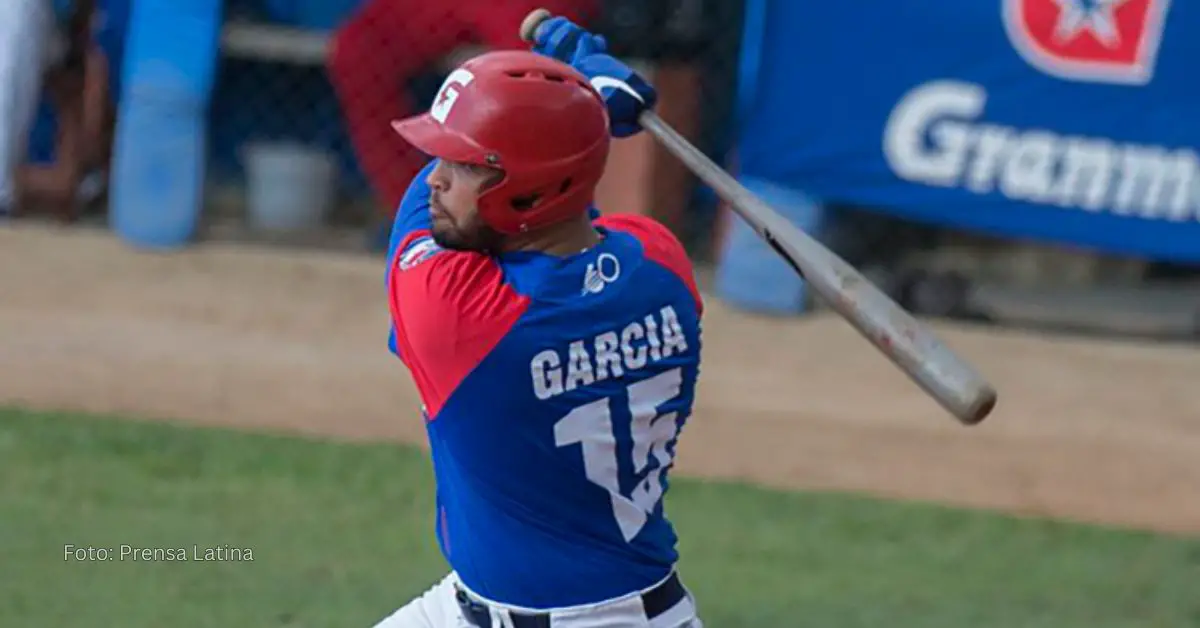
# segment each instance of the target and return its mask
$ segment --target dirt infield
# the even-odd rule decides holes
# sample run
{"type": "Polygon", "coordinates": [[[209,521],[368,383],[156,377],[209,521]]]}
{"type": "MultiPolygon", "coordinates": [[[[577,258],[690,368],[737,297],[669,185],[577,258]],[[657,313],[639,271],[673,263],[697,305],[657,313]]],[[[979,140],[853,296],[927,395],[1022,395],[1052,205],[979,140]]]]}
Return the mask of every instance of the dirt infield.
{"type": "MultiPolygon", "coordinates": [[[[838,489],[1192,533],[1200,532],[1200,351],[1190,348],[1044,338],[1023,334],[941,327],[945,341],[977,361],[1001,389],[1000,405],[990,421],[976,428],[959,427],[836,317],[776,321],[737,313],[710,296],[705,326],[705,359],[697,411],[682,439],[678,470],[686,475],[748,478],[775,486],[838,489]]],[[[0,403],[39,408],[109,412],[362,439],[424,440],[417,401],[404,369],[386,352],[386,316],[379,259],[210,245],[170,256],[132,252],[103,233],[23,227],[0,229],[0,403]]]]}

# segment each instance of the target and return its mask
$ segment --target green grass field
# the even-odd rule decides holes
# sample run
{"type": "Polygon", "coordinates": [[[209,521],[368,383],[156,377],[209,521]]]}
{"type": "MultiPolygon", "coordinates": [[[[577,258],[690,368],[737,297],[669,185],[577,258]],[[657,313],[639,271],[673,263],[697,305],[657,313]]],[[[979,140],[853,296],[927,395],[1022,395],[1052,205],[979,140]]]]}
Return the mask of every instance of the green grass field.
{"type": "MultiPolygon", "coordinates": [[[[431,525],[432,482],[428,461],[420,450],[392,445],[349,445],[114,420],[38,414],[0,409],[0,627],[367,627],[441,577],[447,569],[435,548],[431,525]],[[185,549],[190,559],[193,546],[249,548],[253,561],[136,561],[119,555],[121,545],[185,549]],[[65,556],[65,546],[113,549],[111,561],[81,561],[65,556]]],[[[681,535],[682,575],[698,597],[706,624],[718,628],[753,626],[1011,628],[1200,627],[1200,540],[1187,540],[840,496],[770,492],[745,485],[675,481],[667,503],[681,535]]]]}

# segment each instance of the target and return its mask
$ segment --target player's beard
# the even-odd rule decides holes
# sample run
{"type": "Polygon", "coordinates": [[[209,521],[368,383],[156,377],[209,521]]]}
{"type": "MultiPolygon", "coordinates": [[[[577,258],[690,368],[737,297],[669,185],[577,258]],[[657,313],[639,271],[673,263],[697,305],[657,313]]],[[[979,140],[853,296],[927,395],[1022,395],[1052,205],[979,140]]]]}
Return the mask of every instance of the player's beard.
{"type": "Polygon", "coordinates": [[[447,214],[442,220],[435,220],[431,229],[434,242],[445,249],[452,250],[477,252],[491,255],[500,252],[503,239],[503,235],[478,220],[477,215],[475,219],[471,220],[469,225],[462,225],[447,214]]]}

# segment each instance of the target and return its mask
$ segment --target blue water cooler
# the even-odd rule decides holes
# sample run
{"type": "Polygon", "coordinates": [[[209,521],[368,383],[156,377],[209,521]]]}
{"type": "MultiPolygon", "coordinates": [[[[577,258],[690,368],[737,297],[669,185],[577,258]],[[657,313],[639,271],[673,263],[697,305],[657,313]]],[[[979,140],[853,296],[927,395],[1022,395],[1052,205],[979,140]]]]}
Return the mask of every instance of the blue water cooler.
{"type": "Polygon", "coordinates": [[[207,152],[207,114],[218,60],[222,0],[139,0],[134,3],[122,73],[122,86],[110,186],[110,226],[128,244],[145,249],[173,249],[193,241],[202,213],[207,152]]]}

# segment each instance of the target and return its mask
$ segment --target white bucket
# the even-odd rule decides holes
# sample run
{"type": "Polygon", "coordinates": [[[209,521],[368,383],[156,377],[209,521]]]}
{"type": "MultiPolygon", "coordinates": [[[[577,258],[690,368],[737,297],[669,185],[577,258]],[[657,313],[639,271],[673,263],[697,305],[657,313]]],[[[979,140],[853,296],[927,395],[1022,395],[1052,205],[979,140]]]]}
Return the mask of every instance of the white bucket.
{"type": "Polygon", "coordinates": [[[248,191],[248,221],[253,228],[268,231],[296,231],[311,230],[322,226],[333,205],[337,183],[337,168],[333,157],[328,153],[298,143],[257,143],[246,146],[243,151],[248,191]]]}

